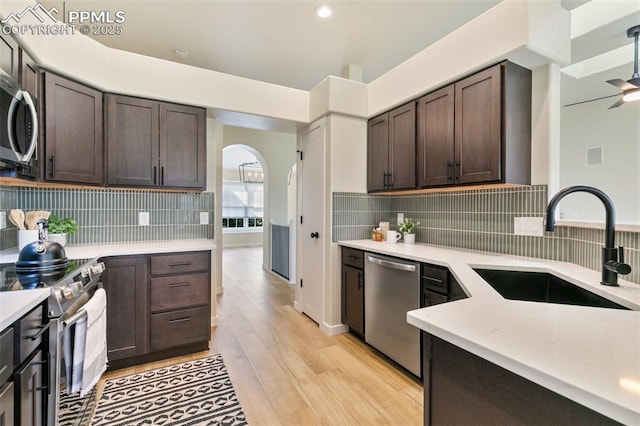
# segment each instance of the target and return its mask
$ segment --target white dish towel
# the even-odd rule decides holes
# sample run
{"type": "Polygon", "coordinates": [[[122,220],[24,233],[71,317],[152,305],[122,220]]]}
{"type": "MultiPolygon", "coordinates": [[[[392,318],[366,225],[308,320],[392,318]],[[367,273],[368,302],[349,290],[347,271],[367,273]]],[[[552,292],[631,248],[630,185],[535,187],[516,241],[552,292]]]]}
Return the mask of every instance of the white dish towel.
{"type": "Polygon", "coordinates": [[[104,289],[97,289],[92,297],[82,308],[86,313],[86,317],[78,320],[75,324],[73,342],[69,341],[69,333],[65,332],[64,352],[67,369],[67,389],[68,393],[80,392],[81,397],[86,395],[98,381],[106,369],[107,365],[106,322],[106,294],[104,289]],[[71,358],[71,362],[67,361],[71,358]]]}
{"type": "Polygon", "coordinates": [[[93,296],[84,307],[87,314],[87,326],[84,353],[84,365],[82,373],[82,386],[80,391],[83,397],[98,381],[107,368],[107,341],[106,330],[107,318],[106,293],[104,289],[100,288],[95,291],[93,296]]]}

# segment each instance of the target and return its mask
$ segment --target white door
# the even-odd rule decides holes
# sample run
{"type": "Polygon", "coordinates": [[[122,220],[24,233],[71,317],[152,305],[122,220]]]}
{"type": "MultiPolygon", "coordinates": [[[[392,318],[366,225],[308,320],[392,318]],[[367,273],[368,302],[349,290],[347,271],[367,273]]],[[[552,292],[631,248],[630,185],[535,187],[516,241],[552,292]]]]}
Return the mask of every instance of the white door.
{"type": "Polygon", "coordinates": [[[300,310],[320,325],[322,318],[324,277],[325,266],[324,247],[329,236],[324,234],[325,184],[325,175],[324,140],[325,126],[323,121],[320,125],[313,125],[302,135],[299,148],[301,152],[298,158],[299,183],[298,188],[300,213],[299,224],[299,255],[298,259],[299,271],[298,279],[300,310]]]}

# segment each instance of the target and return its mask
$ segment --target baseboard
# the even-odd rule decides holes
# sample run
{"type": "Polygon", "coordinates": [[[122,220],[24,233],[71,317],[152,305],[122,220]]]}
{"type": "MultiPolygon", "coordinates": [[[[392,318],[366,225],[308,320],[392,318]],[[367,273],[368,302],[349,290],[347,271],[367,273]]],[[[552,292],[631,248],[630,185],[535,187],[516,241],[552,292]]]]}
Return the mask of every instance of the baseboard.
{"type": "Polygon", "coordinates": [[[211,327],[214,327],[218,325],[218,315],[217,315],[210,317],[210,323],[211,327]]]}
{"type": "Polygon", "coordinates": [[[320,328],[323,332],[329,336],[333,336],[344,333],[348,332],[349,329],[347,325],[342,324],[334,325],[329,325],[323,322],[320,326],[320,328]]]}
{"type": "Polygon", "coordinates": [[[293,306],[296,311],[302,313],[302,309],[300,304],[299,304],[297,300],[294,300],[293,306]]]}

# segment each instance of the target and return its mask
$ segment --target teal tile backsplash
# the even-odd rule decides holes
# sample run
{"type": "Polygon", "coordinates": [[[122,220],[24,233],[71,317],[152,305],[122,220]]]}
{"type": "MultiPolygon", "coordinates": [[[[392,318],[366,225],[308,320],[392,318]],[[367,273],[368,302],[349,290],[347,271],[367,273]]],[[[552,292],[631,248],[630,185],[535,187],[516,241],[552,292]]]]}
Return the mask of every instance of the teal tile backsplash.
{"type": "MultiPolygon", "coordinates": [[[[333,192],[333,241],[364,239],[370,238],[372,229],[382,221],[389,221],[395,230],[397,212],[421,222],[415,238],[417,242],[460,248],[570,262],[595,270],[601,270],[601,251],[604,241],[604,230],[559,226],[554,233],[547,233],[542,237],[514,235],[513,225],[514,217],[544,217],[547,203],[547,185],[523,187],[496,188],[435,192],[407,195],[385,195],[333,192]]],[[[626,260],[633,268],[633,272],[624,279],[640,284],[640,233],[616,231],[616,244],[624,246],[626,260]]]]}
{"type": "MultiPolygon", "coordinates": [[[[74,217],[80,225],[78,232],[68,237],[68,244],[102,243],[209,238],[214,238],[214,193],[174,193],[103,189],[54,189],[32,188],[0,187],[0,210],[7,212],[16,207],[26,211],[35,210],[48,210],[64,217],[74,217]],[[138,212],[149,212],[150,226],[138,226],[138,212]],[[209,212],[209,225],[200,225],[200,212],[209,212]]],[[[8,224],[10,228],[0,231],[0,244],[2,249],[17,247],[17,233],[14,225],[8,224]]]]}

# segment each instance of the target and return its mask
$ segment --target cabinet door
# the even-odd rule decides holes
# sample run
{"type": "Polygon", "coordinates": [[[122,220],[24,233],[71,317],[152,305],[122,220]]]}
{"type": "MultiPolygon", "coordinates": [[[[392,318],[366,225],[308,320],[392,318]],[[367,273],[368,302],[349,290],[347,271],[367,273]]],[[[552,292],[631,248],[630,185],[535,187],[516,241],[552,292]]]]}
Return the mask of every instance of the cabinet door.
{"type": "Polygon", "coordinates": [[[501,180],[501,69],[499,65],[473,75],[455,84],[455,154],[459,183],[470,183],[496,181],[501,180]]]}
{"type": "Polygon", "coordinates": [[[24,89],[25,89],[33,96],[39,96],[38,90],[39,90],[38,84],[39,80],[38,67],[35,61],[22,49],[19,50],[20,82],[20,83],[24,89]]]}
{"type": "Polygon", "coordinates": [[[417,152],[418,186],[422,187],[454,184],[454,86],[451,85],[424,96],[418,102],[417,125],[417,152]]]}
{"type": "Polygon", "coordinates": [[[187,106],[161,103],[160,111],[160,185],[167,187],[192,188],[204,189],[206,184],[206,116],[205,109],[187,106]]]}
{"type": "Polygon", "coordinates": [[[393,189],[410,189],[415,188],[416,184],[415,168],[416,162],[416,135],[415,124],[416,126],[415,101],[408,104],[404,105],[389,112],[389,174],[387,180],[388,185],[393,189]]]}
{"type": "Polygon", "coordinates": [[[343,305],[343,310],[344,322],[354,331],[364,337],[364,275],[362,270],[361,270],[344,265],[342,269],[343,273],[344,298],[343,305]]]}
{"type": "Polygon", "coordinates": [[[17,43],[14,38],[8,35],[2,34],[0,37],[0,68],[7,74],[12,77],[15,81],[19,81],[19,67],[18,54],[19,48],[17,43]]]}
{"type": "Polygon", "coordinates": [[[14,425],[14,387],[13,382],[9,382],[0,387],[0,425],[5,426],[9,426],[14,425]]]}
{"type": "Polygon", "coordinates": [[[101,92],[50,73],[45,73],[45,146],[46,154],[45,165],[45,179],[49,180],[81,183],[98,184],[103,183],[102,96],[101,92]]]}
{"type": "Polygon", "coordinates": [[[114,95],[107,95],[107,181],[109,185],[156,186],[159,182],[159,102],[144,99],[114,95]]]}
{"type": "Polygon", "coordinates": [[[108,314],[107,319],[107,341],[108,357],[110,361],[148,353],[149,341],[147,271],[147,256],[123,256],[102,259],[106,267],[102,277],[103,285],[107,295],[108,314]]]}
{"type": "Polygon", "coordinates": [[[16,424],[23,426],[42,426],[44,424],[44,411],[47,388],[44,382],[45,372],[42,354],[42,350],[38,350],[34,356],[15,373],[15,382],[17,387],[16,396],[16,403],[20,405],[15,414],[17,418],[16,424]]]}
{"type": "Polygon", "coordinates": [[[386,113],[368,121],[367,165],[367,191],[373,191],[387,189],[387,180],[389,153],[389,115],[386,113]]]}

